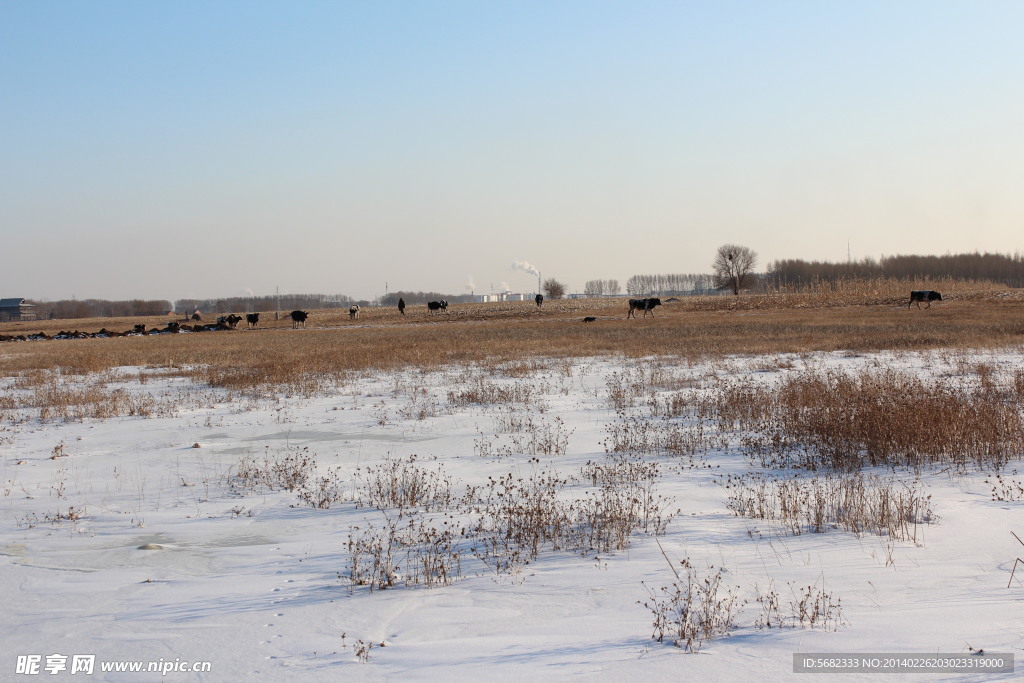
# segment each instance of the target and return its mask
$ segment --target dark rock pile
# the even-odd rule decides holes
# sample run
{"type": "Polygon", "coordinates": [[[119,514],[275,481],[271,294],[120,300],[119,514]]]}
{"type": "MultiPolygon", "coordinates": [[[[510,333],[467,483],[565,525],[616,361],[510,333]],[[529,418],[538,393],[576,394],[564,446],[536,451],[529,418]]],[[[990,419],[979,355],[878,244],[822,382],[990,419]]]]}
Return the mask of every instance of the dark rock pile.
{"type": "Polygon", "coordinates": [[[236,329],[228,324],[219,322],[217,323],[189,325],[171,321],[167,323],[165,327],[148,329],[144,324],[136,324],[133,329],[122,332],[113,331],[103,328],[96,332],[70,331],[61,331],[51,335],[43,333],[8,335],[0,334],[0,342],[31,341],[38,340],[106,338],[157,335],[162,334],[173,334],[191,332],[225,331],[236,329]]]}

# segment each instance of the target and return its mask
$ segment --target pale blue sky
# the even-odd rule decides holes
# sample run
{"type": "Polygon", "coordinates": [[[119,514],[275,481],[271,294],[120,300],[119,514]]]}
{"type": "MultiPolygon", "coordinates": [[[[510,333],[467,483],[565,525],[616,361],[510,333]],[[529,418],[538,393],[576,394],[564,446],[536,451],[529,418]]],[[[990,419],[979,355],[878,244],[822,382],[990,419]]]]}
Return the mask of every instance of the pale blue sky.
{"type": "Polygon", "coordinates": [[[484,293],[504,286],[532,292],[537,279],[510,266],[522,259],[580,291],[588,279],[620,279],[642,273],[708,272],[716,246],[731,241],[757,250],[762,266],[779,258],[840,260],[885,254],[1024,251],[1024,48],[1024,2],[938,0],[697,2],[499,1],[341,2],[222,0],[157,2],[0,0],[0,295],[39,298],[180,298],[292,292],[342,293],[366,299],[399,289],[484,293]]]}

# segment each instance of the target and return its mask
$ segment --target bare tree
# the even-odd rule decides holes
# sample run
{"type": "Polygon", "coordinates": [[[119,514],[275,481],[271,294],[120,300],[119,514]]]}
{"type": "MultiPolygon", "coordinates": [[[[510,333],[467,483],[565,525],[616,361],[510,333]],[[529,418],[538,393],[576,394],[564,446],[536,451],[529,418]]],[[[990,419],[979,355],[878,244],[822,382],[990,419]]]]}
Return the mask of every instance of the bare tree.
{"type": "Polygon", "coordinates": [[[596,296],[617,295],[620,291],[620,286],[617,280],[613,279],[607,280],[591,280],[586,282],[583,293],[587,296],[596,296]]]}
{"type": "Polygon", "coordinates": [[[745,288],[752,284],[755,278],[753,272],[757,259],[757,253],[747,247],[731,244],[727,244],[718,248],[712,266],[714,274],[716,287],[720,289],[731,289],[734,295],[738,295],[741,289],[745,288]]]}
{"type": "Polygon", "coordinates": [[[618,280],[612,279],[606,280],[591,280],[586,282],[583,293],[587,296],[593,296],[597,297],[604,296],[611,296],[618,295],[621,290],[618,280]]]}
{"type": "Polygon", "coordinates": [[[549,278],[543,282],[542,289],[547,298],[552,299],[560,299],[565,294],[566,286],[553,278],[549,278]]]}

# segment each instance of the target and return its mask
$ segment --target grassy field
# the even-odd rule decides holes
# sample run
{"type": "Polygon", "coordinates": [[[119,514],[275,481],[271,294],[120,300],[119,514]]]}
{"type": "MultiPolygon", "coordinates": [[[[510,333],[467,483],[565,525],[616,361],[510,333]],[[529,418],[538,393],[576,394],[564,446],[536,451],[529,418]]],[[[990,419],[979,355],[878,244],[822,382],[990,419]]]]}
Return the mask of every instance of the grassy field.
{"type": "MultiPolygon", "coordinates": [[[[242,388],[282,384],[299,385],[310,379],[340,376],[350,372],[408,367],[435,368],[454,362],[502,363],[540,358],[564,358],[598,356],[705,358],[712,355],[849,350],[855,352],[949,348],[994,348],[1024,341],[1024,292],[1002,288],[957,287],[946,282],[945,300],[927,309],[907,308],[908,283],[874,283],[859,286],[770,295],[696,297],[667,302],[646,319],[626,319],[626,299],[590,299],[547,301],[540,310],[531,302],[450,305],[448,314],[427,312],[425,305],[410,307],[404,316],[392,308],[363,308],[357,320],[350,320],[346,310],[313,310],[305,329],[293,330],[290,319],[263,312],[260,329],[219,332],[170,334],[103,339],[10,342],[0,345],[0,373],[10,376],[37,370],[59,370],[64,374],[84,374],[121,366],[162,367],[221,386],[242,388]],[[584,315],[598,318],[594,323],[582,323],[584,315]]],[[[166,325],[166,317],[60,320],[0,324],[0,334],[54,333],[65,330],[128,330],[140,322],[154,329],[166,325]]]]}

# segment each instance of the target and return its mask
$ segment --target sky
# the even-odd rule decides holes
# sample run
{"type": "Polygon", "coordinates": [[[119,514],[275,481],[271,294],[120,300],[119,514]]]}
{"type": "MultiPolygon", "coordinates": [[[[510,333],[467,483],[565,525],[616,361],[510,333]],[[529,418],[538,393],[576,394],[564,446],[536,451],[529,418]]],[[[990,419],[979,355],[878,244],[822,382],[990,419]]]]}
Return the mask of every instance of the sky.
{"type": "Polygon", "coordinates": [[[1024,50],[1019,49],[1024,3],[993,0],[750,1],[280,1],[240,0],[149,2],[0,0],[0,297],[142,299],[202,298],[281,293],[325,293],[371,299],[397,289],[446,292],[536,291],[537,275],[512,265],[520,261],[580,292],[591,279],[627,280],[632,274],[708,273],[717,246],[733,242],[755,250],[761,270],[777,259],[845,261],[886,255],[1024,251],[1024,50]]]}

